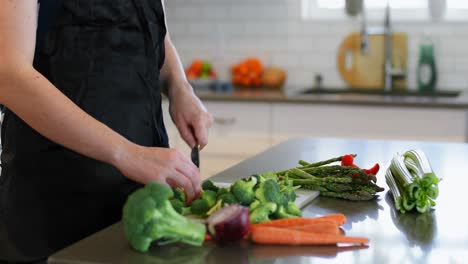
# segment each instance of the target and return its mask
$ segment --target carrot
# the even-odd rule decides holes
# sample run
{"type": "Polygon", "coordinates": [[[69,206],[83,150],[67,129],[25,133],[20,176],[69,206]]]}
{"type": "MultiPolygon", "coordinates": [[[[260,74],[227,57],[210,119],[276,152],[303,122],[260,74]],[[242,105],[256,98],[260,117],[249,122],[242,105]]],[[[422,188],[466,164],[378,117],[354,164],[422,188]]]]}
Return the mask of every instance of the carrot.
{"type": "Polygon", "coordinates": [[[329,221],[335,221],[336,224],[340,226],[346,222],[346,217],[342,214],[335,214],[331,215],[328,215],[320,217],[312,218],[287,218],[274,220],[257,224],[253,224],[254,227],[260,226],[281,227],[287,228],[292,227],[313,224],[318,222],[329,221]]]}
{"type": "Polygon", "coordinates": [[[300,231],[310,232],[315,233],[332,234],[336,234],[336,235],[340,234],[340,230],[336,222],[332,221],[322,221],[313,224],[309,224],[295,227],[292,227],[293,230],[300,231]]]}
{"type": "Polygon", "coordinates": [[[292,245],[334,245],[339,243],[360,244],[368,244],[369,242],[368,238],[358,237],[349,237],[341,235],[331,234],[324,234],[293,230],[284,228],[270,227],[266,226],[264,227],[258,227],[254,229],[251,235],[251,239],[255,242],[261,244],[269,244],[292,245]]]}

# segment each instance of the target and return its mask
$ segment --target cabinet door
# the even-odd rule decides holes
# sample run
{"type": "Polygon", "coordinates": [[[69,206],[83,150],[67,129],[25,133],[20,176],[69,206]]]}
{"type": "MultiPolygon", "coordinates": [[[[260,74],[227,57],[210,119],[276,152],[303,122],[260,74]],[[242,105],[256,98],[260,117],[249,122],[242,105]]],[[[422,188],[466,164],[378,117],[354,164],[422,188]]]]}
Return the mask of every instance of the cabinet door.
{"type": "Polygon", "coordinates": [[[332,137],[376,139],[414,140],[431,141],[440,141],[465,142],[467,114],[463,111],[457,110],[402,107],[348,106],[304,105],[278,104],[273,107],[273,139],[274,143],[293,137],[332,137]]]}

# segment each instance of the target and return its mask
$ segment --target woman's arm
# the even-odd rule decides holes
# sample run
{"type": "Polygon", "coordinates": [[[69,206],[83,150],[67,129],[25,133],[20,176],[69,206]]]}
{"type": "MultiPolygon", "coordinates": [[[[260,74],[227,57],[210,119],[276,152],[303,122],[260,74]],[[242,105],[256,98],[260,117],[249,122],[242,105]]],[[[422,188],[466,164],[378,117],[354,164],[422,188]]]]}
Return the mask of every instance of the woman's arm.
{"type": "Polygon", "coordinates": [[[38,132],[55,142],[82,154],[101,161],[109,163],[121,170],[124,175],[136,181],[144,183],[155,180],[175,186],[183,186],[191,199],[199,192],[199,173],[194,165],[181,154],[174,150],[142,147],[132,143],[103,124],[94,119],[78,107],[55,87],[43,76],[33,68],[32,63],[34,54],[37,14],[37,0],[15,0],[13,1],[3,1],[0,10],[0,36],[2,36],[0,43],[0,103],[6,106],[38,132]]]}
{"type": "MultiPolygon", "coordinates": [[[[203,104],[195,94],[192,87],[187,80],[184,70],[176,49],[170,38],[169,29],[164,41],[165,47],[165,59],[164,64],[161,70],[161,78],[166,81],[168,88],[166,92],[170,102],[170,113],[173,121],[182,137],[191,148],[198,144],[203,148],[208,142],[208,131],[212,124],[212,117],[203,104]]],[[[166,21],[166,29],[168,27],[166,21]]],[[[163,6],[164,1],[162,0],[163,6]]]]}

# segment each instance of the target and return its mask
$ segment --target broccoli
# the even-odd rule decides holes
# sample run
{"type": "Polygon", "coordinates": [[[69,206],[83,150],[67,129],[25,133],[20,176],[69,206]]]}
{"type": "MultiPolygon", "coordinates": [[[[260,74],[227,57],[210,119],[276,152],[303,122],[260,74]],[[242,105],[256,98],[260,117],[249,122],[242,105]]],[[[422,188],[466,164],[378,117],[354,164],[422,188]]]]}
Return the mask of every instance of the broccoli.
{"type": "Polygon", "coordinates": [[[213,207],[216,203],[217,199],[217,195],[215,191],[209,190],[207,190],[203,192],[202,191],[201,198],[199,199],[206,200],[208,204],[208,207],[213,207]]]}
{"type": "Polygon", "coordinates": [[[208,190],[202,193],[200,198],[192,202],[192,204],[190,208],[191,213],[195,215],[202,216],[206,214],[216,203],[217,201],[216,194],[214,191],[208,190]]]}
{"type": "Polygon", "coordinates": [[[259,200],[256,200],[250,204],[249,208],[249,212],[251,212],[261,204],[259,200]]]}
{"type": "Polygon", "coordinates": [[[258,205],[250,214],[250,222],[253,223],[259,223],[263,222],[270,221],[270,215],[276,211],[277,207],[278,206],[274,203],[269,202],[258,205]]]}
{"type": "Polygon", "coordinates": [[[191,206],[190,208],[190,212],[195,215],[202,216],[206,214],[210,209],[210,207],[207,201],[207,200],[202,199],[198,199],[194,201],[193,201],[191,206]]]}
{"type": "Polygon", "coordinates": [[[260,174],[256,175],[259,176],[265,179],[265,180],[272,179],[276,181],[278,180],[278,176],[273,172],[267,172],[265,173],[260,174]]]}
{"type": "Polygon", "coordinates": [[[295,202],[289,202],[286,207],[286,212],[289,214],[294,215],[300,217],[302,216],[302,212],[297,206],[295,202]]]}
{"type": "Polygon", "coordinates": [[[247,180],[242,179],[237,181],[231,186],[231,191],[232,193],[240,203],[242,205],[247,206],[251,204],[255,198],[255,195],[254,188],[257,183],[257,178],[253,177],[249,177],[251,178],[247,180]]]}
{"type": "Polygon", "coordinates": [[[210,190],[216,192],[218,191],[219,187],[215,186],[213,182],[210,180],[205,180],[202,184],[202,189],[205,191],[210,190]]]}
{"type": "Polygon", "coordinates": [[[190,208],[184,206],[186,205],[181,201],[177,199],[172,199],[170,201],[175,211],[182,215],[186,215],[190,213],[190,208]]]}
{"type": "Polygon", "coordinates": [[[299,216],[289,213],[287,210],[284,206],[280,205],[277,209],[273,216],[277,219],[290,218],[298,217],[299,216]]]}
{"type": "Polygon", "coordinates": [[[180,201],[184,204],[186,203],[186,199],[184,191],[182,188],[176,188],[174,189],[173,190],[174,194],[173,199],[179,200],[180,201]]]}
{"type": "Polygon", "coordinates": [[[272,202],[276,204],[279,204],[284,203],[284,198],[282,194],[280,192],[279,186],[276,181],[272,179],[269,179],[261,183],[255,192],[255,197],[262,203],[268,202],[272,202]]]}
{"type": "Polygon", "coordinates": [[[217,192],[217,195],[218,197],[226,193],[229,193],[229,188],[219,188],[217,192]]]}
{"type": "Polygon", "coordinates": [[[165,244],[177,242],[181,242],[198,246],[202,245],[207,230],[203,224],[194,222],[176,212],[172,206],[169,200],[174,194],[171,188],[156,182],[153,182],[138,190],[129,195],[123,208],[123,214],[122,219],[126,238],[134,249],[141,252],[147,252],[152,242],[160,239],[165,244]]]}
{"type": "Polygon", "coordinates": [[[220,200],[223,202],[223,206],[225,204],[235,204],[239,203],[235,197],[232,193],[224,193],[218,197],[218,200],[220,200]]]}

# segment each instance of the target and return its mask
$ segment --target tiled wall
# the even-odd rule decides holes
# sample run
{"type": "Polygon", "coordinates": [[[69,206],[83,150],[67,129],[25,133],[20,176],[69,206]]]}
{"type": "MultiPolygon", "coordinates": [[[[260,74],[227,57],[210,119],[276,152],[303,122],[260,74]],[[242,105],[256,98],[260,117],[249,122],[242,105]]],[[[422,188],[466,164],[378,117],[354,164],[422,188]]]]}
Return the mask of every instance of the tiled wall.
{"type": "MultiPolygon", "coordinates": [[[[344,83],[336,70],[336,59],[337,49],[344,36],[354,30],[359,30],[360,21],[303,21],[301,17],[301,0],[165,0],[169,31],[185,66],[194,59],[199,58],[213,61],[222,78],[229,78],[229,66],[248,56],[259,56],[265,63],[281,66],[288,70],[288,89],[298,89],[312,85],[315,73],[322,74],[325,86],[344,87],[344,83]]],[[[409,23],[393,22],[395,31],[406,31],[409,36],[409,55],[408,64],[409,70],[408,85],[414,90],[416,86],[416,71],[418,56],[418,45],[424,32],[429,32],[435,42],[439,77],[438,86],[442,89],[468,89],[468,23],[427,23],[415,22],[409,23]]]]}

